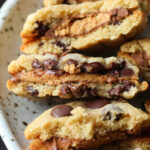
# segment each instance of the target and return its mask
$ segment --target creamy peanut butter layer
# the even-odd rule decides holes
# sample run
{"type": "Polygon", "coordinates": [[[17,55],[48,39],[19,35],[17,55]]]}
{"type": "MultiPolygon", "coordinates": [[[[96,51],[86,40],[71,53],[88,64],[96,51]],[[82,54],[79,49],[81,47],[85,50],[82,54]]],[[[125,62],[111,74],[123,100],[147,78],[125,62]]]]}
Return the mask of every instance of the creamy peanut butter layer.
{"type": "Polygon", "coordinates": [[[150,119],[148,114],[124,101],[110,101],[106,99],[95,99],[97,100],[84,101],[80,101],[82,102],[77,101],[70,103],[56,106],[46,111],[32,122],[32,123],[28,125],[25,131],[25,137],[29,140],[34,140],[30,145],[30,150],[40,150],[43,148],[44,150],[53,149],[65,150],[88,149],[95,149],[101,145],[108,143],[112,141],[115,141],[127,138],[130,135],[135,135],[145,129],[149,127],[150,123],[150,119]]]}
{"type": "MultiPolygon", "coordinates": [[[[100,0],[44,0],[44,6],[47,7],[51,6],[51,5],[66,4],[70,5],[79,4],[87,2],[91,2],[102,1],[100,0]]],[[[143,11],[149,15],[150,15],[150,0],[139,0],[140,5],[143,11]]]]}
{"type": "Polygon", "coordinates": [[[125,44],[121,46],[120,51],[118,53],[118,57],[126,59],[135,65],[139,67],[140,72],[140,76],[144,78],[145,80],[150,81],[150,39],[142,39],[140,40],[136,40],[126,43],[125,44]]]}
{"type": "Polygon", "coordinates": [[[117,98],[122,97],[128,99],[130,99],[134,97],[137,93],[145,91],[148,87],[148,83],[144,81],[142,82],[139,81],[138,77],[134,76],[130,77],[113,77],[83,74],[73,75],[64,75],[60,77],[58,77],[54,75],[34,75],[34,73],[26,73],[24,74],[19,74],[17,75],[12,79],[7,82],[7,88],[12,92],[18,95],[28,97],[32,97],[30,96],[36,97],[57,96],[67,99],[74,98],[80,98],[78,99],[85,98],[96,97],[117,98]]]}
{"type": "Polygon", "coordinates": [[[71,53],[60,56],[52,54],[42,55],[24,55],[20,56],[17,60],[11,62],[8,68],[8,72],[13,75],[13,79],[9,80],[7,84],[8,89],[18,95],[25,96],[43,97],[47,96],[57,96],[68,99],[71,98],[82,98],[94,96],[95,97],[108,97],[106,98],[123,97],[129,99],[133,97],[138,93],[144,91],[148,88],[147,82],[141,82],[138,77],[139,69],[127,61],[126,60],[113,57],[104,58],[100,57],[87,57],[80,54],[71,53]]]}
{"type": "Polygon", "coordinates": [[[29,54],[36,54],[55,53],[59,54],[67,51],[78,50],[84,50],[89,48],[95,45],[96,48],[104,46],[110,46],[119,44],[125,40],[133,37],[143,30],[146,24],[146,17],[144,13],[139,10],[139,3],[135,0],[106,0],[104,1],[100,1],[93,3],[91,2],[78,5],[63,5],[51,6],[37,11],[36,13],[29,15],[24,25],[21,35],[23,42],[21,48],[22,51],[29,54]]]}

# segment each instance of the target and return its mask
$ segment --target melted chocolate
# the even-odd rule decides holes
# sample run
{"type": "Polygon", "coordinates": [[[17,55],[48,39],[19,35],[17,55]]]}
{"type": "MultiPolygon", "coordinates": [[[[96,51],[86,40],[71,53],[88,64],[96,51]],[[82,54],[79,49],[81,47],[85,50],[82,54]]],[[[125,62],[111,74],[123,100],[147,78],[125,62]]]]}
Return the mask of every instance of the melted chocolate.
{"type": "Polygon", "coordinates": [[[71,111],[74,109],[70,106],[68,105],[60,105],[56,106],[56,107],[52,109],[51,114],[52,116],[57,118],[61,117],[70,116],[71,115],[71,111]]]}
{"type": "Polygon", "coordinates": [[[86,102],[85,105],[87,108],[96,109],[101,108],[108,104],[110,104],[110,102],[108,100],[104,99],[96,99],[98,100],[94,100],[88,101],[86,102]]]}

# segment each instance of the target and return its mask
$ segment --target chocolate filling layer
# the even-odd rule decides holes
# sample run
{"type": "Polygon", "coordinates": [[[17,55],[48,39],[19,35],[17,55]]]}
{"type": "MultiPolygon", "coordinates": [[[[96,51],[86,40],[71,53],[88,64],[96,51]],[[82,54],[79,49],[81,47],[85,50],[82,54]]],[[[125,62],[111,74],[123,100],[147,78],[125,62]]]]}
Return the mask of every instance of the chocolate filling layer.
{"type": "Polygon", "coordinates": [[[82,63],[82,64],[77,62],[77,61],[72,59],[68,60],[64,66],[64,70],[60,70],[57,61],[51,59],[45,60],[41,62],[37,59],[32,62],[32,69],[38,72],[39,71],[46,71],[47,74],[51,74],[60,76],[61,75],[65,74],[66,72],[71,73],[77,73],[81,72],[86,73],[96,73],[98,74],[118,77],[127,76],[132,76],[134,75],[134,71],[130,68],[128,68],[126,67],[126,63],[125,61],[120,59],[120,61],[116,63],[114,62],[112,63],[106,68],[103,64],[99,62],[87,63],[82,63]],[[66,69],[67,67],[67,71],[66,69]]]}
{"type": "MultiPolygon", "coordinates": [[[[72,96],[81,98],[88,97],[97,97],[99,96],[98,91],[98,89],[96,88],[88,88],[88,85],[86,84],[81,84],[79,85],[71,83],[69,83],[64,85],[63,85],[61,89],[60,90],[60,94],[63,95],[74,95],[72,96]]],[[[126,91],[128,91],[133,87],[135,86],[134,83],[131,82],[127,80],[124,81],[119,85],[112,88],[111,90],[107,91],[111,97],[116,98],[120,96],[120,94],[126,91]]]]}
{"type": "Polygon", "coordinates": [[[111,96],[115,98],[116,97],[117,97],[122,93],[126,91],[128,91],[132,88],[130,87],[134,87],[135,86],[134,83],[131,82],[127,80],[124,80],[122,84],[123,85],[119,85],[115,87],[114,87],[110,90],[108,92],[110,95],[111,96]]]}
{"type": "Polygon", "coordinates": [[[81,36],[89,33],[105,25],[115,25],[120,24],[123,19],[131,14],[128,9],[124,8],[117,8],[107,12],[103,12],[84,14],[80,14],[76,16],[71,16],[67,18],[61,19],[53,19],[56,21],[54,21],[49,25],[50,24],[46,24],[46,25],[39,21],[38,21],[35,23],[39,26],[35,29],[34,33],[36,33],[38,38],[39,37],[44,36],[49,38],[50,37],[73,37],[81,36]]]}

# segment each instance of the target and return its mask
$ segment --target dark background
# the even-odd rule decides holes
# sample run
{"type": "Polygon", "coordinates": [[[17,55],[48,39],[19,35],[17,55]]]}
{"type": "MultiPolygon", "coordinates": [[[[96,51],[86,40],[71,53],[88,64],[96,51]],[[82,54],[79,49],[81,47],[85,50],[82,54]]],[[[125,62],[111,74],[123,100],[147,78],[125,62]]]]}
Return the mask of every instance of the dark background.
{"type": "MultiPolygon", "coordinates": [[[[7,149],[2,140],[0,136],[0,150],[7,150],[7,149]]],[[[0,0],[0,7],[1,7],[5,0],[0,0]]]]}

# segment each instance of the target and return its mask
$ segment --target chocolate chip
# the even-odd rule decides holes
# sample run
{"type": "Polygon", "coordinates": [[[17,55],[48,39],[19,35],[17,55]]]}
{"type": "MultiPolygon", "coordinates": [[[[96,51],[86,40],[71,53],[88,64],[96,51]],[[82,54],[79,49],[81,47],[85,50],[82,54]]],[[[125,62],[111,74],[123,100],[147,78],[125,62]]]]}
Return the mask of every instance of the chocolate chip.
{"type": "Polygon", "coordinates": [[[57,118],[60,117],[70,116],[72,114],[70,113],[73,109],[71,106],[67,105],[58,105],[60,106],[56,106],[56,107],[52,109],[51,114],[52,116],[57,118]]]}
{"type": "Polygon", "coordinates": [[[70,89],[72,95],[79,97],[86,97],[88,93],[88,88],[83,84],[82,84],[78,86],[74,86],[73,84],[68,84],[68,88],[70,89]]]}
{"type": "Polygon", "coordinates": [[[122,114],[120,113],[118,114],[116,114],[115,121],[119,121],[122,117],[122,114]]]}
{"type": "Polygon", "coordinates": [[[127,80],[125,80],[121,83],[124,85],[117,86],[108,91],[108,93],[112,96],[119,96],[120,94],[121,93],[125,91],[129,91],[133,85],[134,86],[135,86],[134,83],[131,82],[127,80]]]}
{"type": "Polygon", "coordinates": [[[107,92],[109,92],[111,96],[119,96],[121,92],[122,93],[124,91],[124,87],[122,86],[117,86],[112,89],[107,92]]]}
{"type": "Polygon", "coordinates": [[[134,83],[131,82],[127,80],[125,80],[124,82],[123,80],[124,89],[125,91],[129,91],[133,85],[134,86],[135,86],[134,83]]]}
{"type": "Polygon", "coordinates": [[[44,69],[49,69],[47,70],[56,69],[57,65],[57,61],[50,59],[43,61],[44,69]]]}
{"type": "Polygon", "coordinates": [[[32,63],[32,68],[34,69],[38,69],[43,70],[43,64],[37,59],[35,59],[32,63]]]}
{"type": "Polygon", "coordinates": [[[39,26],[36,28],[36,30],[38,34],[38,36],[44,36],[45,33],[49,30],[49,26],[48,25],[44,25],[42,22],[38,21],[35,23],[39,26]]]}
{"type": "Polygon", "coordinates": [[[39,93],[38,90],[34,89],[33,88],[32,86],[28,86],[27,89],[28,93],[31,94],[31,95],[36,97],[36,95],[37,97],[39,93]]]}
{"type": "Polygon", "coordinates": [[[65,44],[60,41],[56,41],[51,44],[54,44],[58,46],[58,47],[63,48],[63,51],[66,51],[68,46],[69,46],[69,44],[65,44]]]}
{"type": "Polygon", "coordinates": [[[108,70],[118,70],[123,69],[126,63],[124,60],[120,59],[118,63],[116,63],[114,62],[109,65],[108,70]]]}
{"type": "Polygon", "coordinates": [[[86,102],[85,105],[87,108],[95,109],[104,107],[106,105],[111,103],[107,100],[105,99],[96,99],[98,100],[94,100],[88,101],[86,102]]]}
{"type": "Polygon", "coordinates": [[[133,76],[134,75],[134,71],[130,68],[124,68],[121,72],[121,76],[133,76]]]}
{"type": "Polygon", "coordinates": [[[118,106],[114,106],[113,103],[111,106],[110,104],[107,108],[107,106],[103,109],[101,113],[104,121],[111,121],[109,120],[114,121],[119,121],[123,116],[123,112],[118,106]]]}
{"type": "Polygon", "coordinates": [[[114,114],[112,114],[109,110],[105,115],[103,119],[105,121],[111,120],[114,121],[119,121],[122,117],[122,113],[114,114]]]}
{"type": "Polygon", "coordinates": [[[75,60],[71,59],[69,60],[68,60],[67,64],[69,65],[74,64],[76,67],[78,64],[79,63],[75,60]]]}
{"type": "Polygon", "coordinates": [[[111,112],[107,112],[104,116],[103,120],[105,121],[110,120],[112,119],[112,115],[111,112]]]}
{"type": "Polygon", "coordinates": [[[66,95],[71,94],[70,87],[69,89],[68,85],[64,85],[61,89],[61,94],[66,95]]]}
{"type": "Polygon", "coordinates": [[[108,71],[107,74],[108,76],[112,76],[117,77],[115,76],[119,77],[120,75],[120,71],[116,70],[110,70],[112,71],[108,71]]]}
{"type": "Polygon", "coordinates": [[[102,63],[96,62],[92,62],[94,63],[84,63],[82,66],[82,70],[83,72],[92,73],[90,72],[97,73],[104,72],[105,71],[105,67],[102,63]]]}

